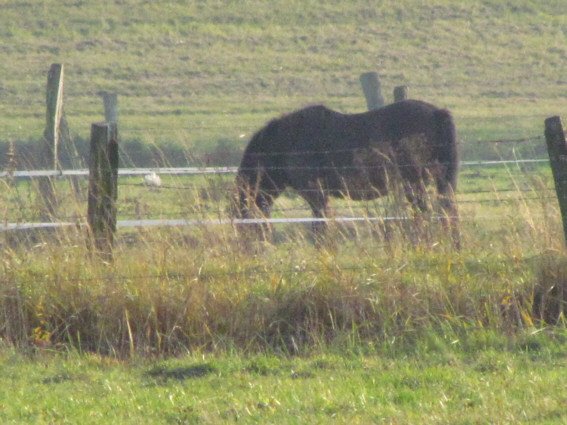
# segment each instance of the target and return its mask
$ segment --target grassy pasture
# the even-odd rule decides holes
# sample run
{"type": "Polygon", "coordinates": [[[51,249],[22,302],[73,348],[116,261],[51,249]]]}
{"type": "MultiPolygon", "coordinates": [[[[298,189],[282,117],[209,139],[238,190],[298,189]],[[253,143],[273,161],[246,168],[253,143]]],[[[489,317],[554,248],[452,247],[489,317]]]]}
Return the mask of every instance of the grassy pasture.
{"type": "MultiPolygon", "coordinates": [[[[416,231],[412,220],[386,226],[380,223],[332,225],[326,246],[319,250],[313,243],[307,226],[276,225],[273,244],[242,240],[229,225],[196,226],[191,228],[133,229],[120,231],[114,264],[100,264],[88,254],[84,231],[75,228],[49,235],[17,233],[3,239],[5,290],[18,301],[6,301],[6,337],[17,344],[66,344],[107,354],[173,354],[198,348],[235,347],[245,350],[299,351],[331,341],[341,341],[344,335],[364,341],[384,338],[391,334],[398,338],[440,324],[445,318],[458,324],[503,329],[533,327],[542,318],[533,307],[536,293],[549,285],[562,285],[561,226],[547,167],[541,164],[521,167],[468,167],[461,172],[465,182],[458,195],[464,251],[454,252],[440,224],[434,221],[416,231]],[[551,283],[540,277],[549,264],[551,283]],[[408,292],[416,291],[416,297],[405,298],[408,292]]],[[[228,217],[228,201],[233,185],[228,177],[170,177],[160,189],[150,189],[132,178],[120,180],[119,219],[182,218],[207,220],[228,217]]],[[[362,203],[339,200],[333,203],[336,215],[382,217],[408,213],[392,199],[362,203]]],[[[6,192],[23,205],[5,220],[38,220],[39,214],[35,190],[23,182],[6,192]]],[[[84,222],[85,200],[77,200],[63,180],[57,186],[61,200],[61,220],[84,222]]],[[[276,202],[275,217],[302,217],[310,215],[300,197],[290,193],[276,202]]]]}
{"type": "Polygon", "coordinates": [[[411,95],[452,109],[467,153],[482,151],[477,141],[541,135],[543,118],[564,112],[567,87],[563,65],[566,58],[566,7],[563,1],[541,3],[530,0],[512,3],[437,0],[425,3],[408,0],[376,3],[363,0],[344,2],[277,2],[247,1],[243,3],[210,2],[198,3],[130,0],[108,3],[73,1],[20,2],[3,0],[0,22],[3,55],[0,111],[3,141],[38,140],[44,125],[44,80],[50,62],[66,63],[66,110],[73,135],[87,138],[90,123],[101,119],[101,103],[95,94],[100,90],[116,90],[119,95],[122,139],[161,144],[175,143],[194,153],[210,152],[218,140],[227,140],[240,150],[249,136],[269,118],[308,104],[322,102],[344,112],[362,111],[365,107],[358,80],[359,73],[375,69],[381,74],[385,97],[390,100],[393,86],[408,83],[411,95]]]}
{"type": "Polygon", "coordinates": [[[419,346],[401,350],[391,346],[381,348],[379,356],[353,352],[338,355],[332,352],[305,357],[284,357],[267,354],[244,357],[227,354],[221,356],[193,355],[184,358],[150,362],[140,360],[124,362],[92,355],[54,355],[45,353],[26,358],[5,350],[0,358],[0,377],[5,384],[0,391],[0,417],[4,423],[193,423],[197,424],[232,423],[269,423],[288,424],[311,423],[385,423],[412,424],[417,422],[437,424],[502,423],[559,424],[565,422],[565,335],[526,334],[511,342],[489,333],[469,332],[465,338],[449,333],[442,337],[437,334],[424,335],[419,346]]]}
{"type": "MultiPolygon", "coordinates": [[[[229,226],[120,231],[114,264],[104,264],[88,255],[84,233],[76,229],[44,235],[22,235],[22,244],[2,234],[0,273],[0,370],[0,421],[8,423],[228,423],[337,423],[565,423],[566,320],[558,315],[567,279],[567,260],[548,167],[462,168],[459,192],[464,250],[455,253],[436,223],[408,237],[409,226],[394,226],[388,243],[380,226],[333,226],[331,244],[317,250],[302,226],[277,226],[275,244],[243,243],[229,226]]],[[[543,119],[566,111],[567,7],[564,1],[392,1],[255,1],[153,2],[140,0],[94,1],[0,1],[0,142],[32,142],[40,139],[44,124],[45,74],[52,61],[66,64],[66,112],[74,138],[87,139],[90,123],[103,118],[99,90],[118,91],[121,139],[143,147],[176,145],[188,159],[224,148],[238,153],[253,132],[273,116],[320,101],[346,113],[366,109],[357,76],[363,71],[378,70],[388,102],[394,85],[409,84],[411,95],[451,109],[456,119],[464,160],[543,157],[543,119]],[[527,137],[533,140],[517,144],[489,141],[527,137]]],[[[152,192],[137,179],[120,180],[119,218],[216,218],[226,214],[230,178],[164,178],[164,187],[152,192]]],[[[3,221],[35,221],[40,215],[35,189],[24,181],[11,186],[2,181],[0,200],[3,221]]],[[[76,199],[67,181],[58,181],[59,219],[79,222],[85,214],[85,198],[76,199]]],[[[337,214],[383,215],[398,212],[381,201],[367,204],[333,202],[337,214]]],[[[278,201],[276,216],[305,216],[304,204],[291,192],[278,201]]]]}

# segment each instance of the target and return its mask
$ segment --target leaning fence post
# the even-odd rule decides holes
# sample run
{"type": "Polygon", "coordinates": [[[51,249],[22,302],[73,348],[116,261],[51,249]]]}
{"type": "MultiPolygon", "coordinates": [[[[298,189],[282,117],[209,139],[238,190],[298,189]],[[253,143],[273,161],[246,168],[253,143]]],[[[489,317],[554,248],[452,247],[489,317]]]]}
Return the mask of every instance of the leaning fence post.
{"type": "Polygon", "coordinates": [[[559,115],[545,119],[545,135],[552,173],[561,214],[565,239],[567,242],[567,146],[563,126],[559,115]]]}
{"type": "Polygon", "coordinates": [[[394,102],[397,102],[405,100],[408,98],[408,86],[404,85],[402,86],[396,86],[394,89],[393,94],[394,98],[394,102]]]}
{"type": "MultiPolygon", "coordinates": [[[[52,64],[49,71],[48,75],[46,95],[46,125],[43,137],[43,146],[41,150],[40,166],[44,169],[51,170],[57,170],[59,166],[58,157],[61,118],[63,111],[63,90],[64,66],[61,64],[52,64]]],[[[52,177],[43,177],[38,182],[40,194],[43,200],[44,208],[42,215],[46,218],[52,218],[54,214],[56,206],[56,200],[52,177]]]]}
{"type": "Polygon", "coordinates": [[[384,106],[384,99],[381,93],[381,85],[378,76],[377,72],[368,72],[360,75],[360,82],[366,99],[368,110],[378,109],[384,106]]]}
{"type": "Polygon", "coordinates": [[[87,216],[89,227],[93,241],[94,249],[106,260],[112,260],[112,250],[116,225],[116,213],[118,165],[118,136],[116,123],[94,123],[91,127],[91,138],[89,164],[89,176],[88,209],[87,216]]]}

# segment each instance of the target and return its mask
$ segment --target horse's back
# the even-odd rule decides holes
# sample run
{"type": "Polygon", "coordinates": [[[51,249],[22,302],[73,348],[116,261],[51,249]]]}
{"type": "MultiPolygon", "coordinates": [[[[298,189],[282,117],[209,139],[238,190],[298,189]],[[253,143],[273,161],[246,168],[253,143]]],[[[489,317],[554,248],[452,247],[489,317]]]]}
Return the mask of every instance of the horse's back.
{"type": "Polygon", "coordinates": [[[391,141],[405,137],[409,135],[420,133],[427,134],[431,131],[435,112],[440,109],[429,103],[417,100],[405,100],[388,105],[382,108],[365,113],[365,117],[367,122],[367,126],[372,128],[374,133],[374,137],[378,136],[383,139],[391,141]]]}

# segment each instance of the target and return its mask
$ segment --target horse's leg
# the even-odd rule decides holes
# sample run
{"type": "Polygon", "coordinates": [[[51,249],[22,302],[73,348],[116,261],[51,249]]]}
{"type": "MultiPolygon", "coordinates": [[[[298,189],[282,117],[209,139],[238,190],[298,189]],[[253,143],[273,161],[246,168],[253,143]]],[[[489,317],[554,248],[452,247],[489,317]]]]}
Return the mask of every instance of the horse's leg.
{"type": "MultiPolygon", "coordinates": [[[[261,214],[261,219],[266,219],[270,218],[271,214],[271,209],[275,200],[280,194],[282,190],[271,190],[268,192],[259,192],[256,197],[255,204],[257,208],[261,214]]],[[[265,222],[260,224],[257,228],[260,235],[263,240],[267,241],[271,240],[272,232],[272,227],[269,223],[265,222]]]]}
{"type": "MultiPolygon", "coordinates": [[[[324,190],[320,185],[317,187],[311,184],[308,189],[300,192],[302,197],[304,198],[311,208],[314,219],[325,219],[327,215],[328,201],[328,197],[324,190]]],[[[317,243],[320,243],[326,232],[327,226],[326,222],[317,220],[312,223],[312,232],[317,243]]]]}
{"type": "Polygon", "coordinates": [[[410,234],[414,245],[418,245],[421,240],[428,238],[424,228],[424,222],[427,215],[430,211],[429,205],[427,201],[427,191],[423,180],[420,178],[412,182],[404,181],[403,186],[405,195],[412,208],[414,216],[413,220],[414,226],[410,230],[410,234]]]}
{"type": "Polygon", "coordinates": [[[416,182],[404,182],[404,193],[408,201],[414,210],[418,211],[422,213],[426,213],[430,210],[427,201],[427,193],[425,185],[421,179],[416,182]]]}

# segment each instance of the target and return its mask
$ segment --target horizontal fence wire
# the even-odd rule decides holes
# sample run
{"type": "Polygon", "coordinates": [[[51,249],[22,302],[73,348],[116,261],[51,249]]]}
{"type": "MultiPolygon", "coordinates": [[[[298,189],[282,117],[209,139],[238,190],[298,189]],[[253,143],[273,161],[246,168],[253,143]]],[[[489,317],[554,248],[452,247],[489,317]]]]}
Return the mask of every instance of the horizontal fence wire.
{"type": "MultiPolygon", "coordinates": [[[[132,228],[204,227],[220,225],[245,226],[253,225],[292,224],[334,223],[338,224],[353,223],[383,223],[412,221],[413,217],[405,216],[389,216],[379,217],[372,216],[368,217],[328,217],[324,218],[306,217],[272,218],[243,219],[229,218],[207,219],[151,219],[117,220],[117,228],[127,229],[132,228]]],[[[48,222],[26,223],[0,223],[0,232],[35,230],[44,230],[68,228],[81,228],[87,226],[85,220],[79,220],[72,222],[48,222]]],[[[429,221],[440,221],[457,218],[462,222],[484,220],[489,221],[502,220],[509,221],[509,217],[500,215],[477,215],[470,217],[432,216],[429,221]]],[[[531,217],[538,217],[543,215],[532,214],[531,217]]]]}
{"type": "MultiPolygon", "coordinates": [[[[137,183],[125,182],[121,183],[119,187],[139,187],[162,190],[199,191],[209,190],[215,193],[223,192],[232,193],[234,190],[232,183],[228,186],[218,186],[219,182],[211,180],[204,183],[209,183],[209,186],[205,185],[192,184],[188,185],[179,185],[163,184],[155,185],[151,183],[141,182],[137,183]]],[[[458,191],[457,195],[483,194],[490,193],[504,193],[509,192],[514,193],[533,192],[537,190],[538,192],[545,191],[552,191],[556,189],[545,186],[536,189],[515,185],[509,187],[485,189],[462,190],[458,191]]],[[[319,189],[302,189],[301,192],[312,192],[325,193],[327,190],[323,188],[319,189]]],[[[355,193],[376,193],[376,189],[357,189],[355,193]]],[[[328,191],[334,193],[337,191],[333,189],[328,191]]],[[[348,195],[346,191],[343,194],[348,195]]]]}
{"type": "MultiPolygon", "coordinates": [[[[121,219],[134,220],[171,219],[180,217],[200,219],[201,224],[206,225],[205,220],[209,217],[229,217],[229,211],[228,206],[219,205],[216,199],[208,203],[204,202],[192,208],[178,208],[174,210],[169,209],[168,212],[156,211],[122,211],[118,214],[121,219]]],[[[458,199],[458,204],[485,204],[489,205],[508,204],[528,202],[542,202],[555,200],[554,189],[544,189],[540,190],[530,189],[510,189],[508,190],[486,190],[459,192],[460,198],[464,195],[473,194],[493,194],[498,195],[504,193],[516,194],[519,196],[512,196],[466,199],[458,199]],[[522,194],[530,194],[535,193],[531,197],[522,194]]],[[[335,216],[340,216],[346,214],[363,214],[367,217],[388,209],[391,205],[382,198],[366,204],[356,201],[357,205],[330,207],[335,216]]],[[[280,206],[276,203],[271,210],[271,214],[306,213],[311,214],[313,210],[305,204],[290,207],[280,206]]],[[[57,220],[72,223],[82,223],[86,221],[86,214],[72,214],[70,215],[57,215],[57,220]]],[[[17,223],[26,224],[28,220],[25,215],[20,215],[17,223]]],[[[467,217],[462,217],[461,221],[468,221],[467,217]]],[[[495,219],[503,218],[494,216],[495,219]]],[[[16,222],[10,225],[15,226],[16,222]]],[[[479,217],[475,216],[473,220],[479,217]]]]}
{"type": "Polygon", "coordinates": [[[507,139],[485,140],[477,140],[476,143],[484,143],[505,144],[509,144],[524,143],[536,141],[543,141],[546,139],[542,136],[531,136],[533,137],[528,137],[511,139],[507,139]]]}
{"type": "MultiPolygon", "coordinates": [[[[227,200],[236,193],[232,183],[220,186],[214,182],[206,182],[202,185],[162,185],[155,187],[143,182],[137,183],[121,183],[119,187],[135,187],[149,190],[150,192],[173,191],[193,192],[199,201],[195,207],[180,209],[180,214],[199,214],[208,213],[223,214],[223,209],[218,206],[212,206],[212,204],[218,205],[218,201],[227,200]]],[[[554,199],[555,188],[542,186],[536,188],[523,185],[514,185],[514,186],[486,189],[472,189],[457,191],[458,203],[487,203],[504,202],[508,203],[535,200],[543,200],[554,199]],[[493,195],[493,197],[479,197],[475,195],[493,195]],[[475,196],[474,199],[466,199],[467,196],[475,196]]],[[[306,207],[298,207],[288,208],[280,207],[276,204],[272,210],[274,212],[297,211],[312,211],[306,207]]],[[[376,208],[376,201],[382,204],[388,199],[388,195],[376,197],[380,199],[371,199],[367,201],[372,203],[372,207],[376,208]]],[[[342,207],[351,210],[368,209],[368,204],[356,201],[359,205],[349,207],[342,207]]],[[[77,198],[74,194],[70,193],[65,196],[59,196],[59,201],[68,200],[72,201],[77,198]]],[[[358,189],[357,194],[362,192],[376,194],[375,190],[369,189],[358,189]]],[[[301,194],[291,190],[292,199],[301,199],[301,194]]],[[[322,189],[307,189],[302,192],[326,192],[322,189]]],[[[132,216],[140,218],[140,213],[132,213],[132,216]]],[[[342,195],[348,199],[348,191],[342,195]]],[[[18,196],[19,202],[22,202],[22,196],[18,196]]],[[[59,220],[66,218],[59,216],[59,220]]],[[[335,190],[330,193],[335,194],[335,190]]]]}
{"type": "MultiPolygon", "coordinates": [[[[408,221],[410,217],[350,217],[316,218],[299,217],[295,218],[271,218],[237,219],[225,218],[202,220],[180,219],[151,219],[129,220],[117,220],[117,228],[154,227],[202,226],[219,225],[254,225],[292,223],[330,223],[371,222],[408,221]]],[[[86,223],[76,222],[52,222],[50,223],[6,223],[0,224],[0,231],[21,230],[42,229],[83,226],[86,223]]],[[[435,220],[442,220],[447,217],[442,216],[432,218],[435,220]]]]}
{"type": "MultiPolygon", "coordinates": [[[[155,214],[160,218],[150,218],[143,215],[125,215],[123,219],[117,221],[117,228],[166,227],[191,227],[223,225],[242,225],[275,224],[311,224],[315,222],[313,218],[305,217],[273,218],[259,219],[252,221],[242,221],[238,219],[224,218],[212,219],[208,218],[180,219],[178,214],[155,214]]],[[[67,217],[58,217],[58,222],[10,222],[0,224],[0,232],[24,230],[67,228],[75,227],[80,228],[86,226],[87,216],[69,216],[67,217]]],[[[400,222],[409,220],[409,217],[379,217],[375,216],[359,217],[351,217],[338,216],[326,218],[317,218],[319,222],[335,223],[362,222],[400,222]]],[[[465,222],[510,220],[507,216],[493,214],[489,215],[460,216],[458,221],[465,222]]],[[[498,204],[516,202],[516,200],[487,200],[483,202],[469,201],[460,202],[460,204],[474,203],[487,204],[498,204]]],[[[294,209],[275,209],[274,213],[286,212],[311,213],[310,208],[298,208],[294,209]]],[[[367,213],[365,211],[354,211],[344,208],[348,213],[357,212],[367,213]]],[[[225,216],[224,212],[219,212],[223,214],[211,214],[208,216],[225,216]]],[[[440,221],[446,217],[437,216],[434,220],[440,221]]],[[[332,210],[338,215],[341,210],[332,210]]],[[[542,214],[532,214],[533,218],[542,214]]],[[[550,200],[555,198],[550,197],[543,200],[550,200]]],[[[203,215],[193,214],[198,217],[203,215]]],[[[542,200],[538,198],[532,200],[542,200]]]]}
{"type": "MultiPolygon", "coordinates": [[[[197,175],[220,174],[236,174],[239,169],[244,170],[255,170],[259,167],[247,167],[243,168],[234,166],[220,166],[216,167],[158,167],[136,168],[119,168],[118,175],[123,177],[142,176],[154,173],[164,175],[197,175]]],[[[0,178],[28,178],[51,177],[88,177],[89,173],[89,169],[70,169],[66,170],[26,170],[4,171],[0,172],[0,178]]],[[[470,161],[464,161],[460,162],[460,166],[467,167],[487,167],[505,165],[522,165],[531,164],[548,163],[550,159],[542,158],[535,159],[500,160],[470,161]]],[[[279,166],[277,167],[261,167],[267,170],[275,170],[290,169],[299,170],[322,169],[380,169],[384,166],[368,166],[364,167],[348,166],[324,166],[320,167],[306,166],[279,166]]],[[[395,167],[413,167],[413,164],[397,165],[395,167]]],[[[324,151],[319,153],[331,153],[334,151],[324,151]]],[[[421,164],[424,166],[430,165],[428,164],[421,164]]]]}
{"type": "MultiPolygon", "coordinates": [[[[187,126],[177,126],[174,128],[152,127],[145,126],[142,128],[120,126],[120,134],[122,139],[128,139],[129,134],[150,133],[175,134],[177,133],[190,132],[198,130],[238,130],[238,132],[232,132],[231,137],[238,139],[244,139],[246,140],[256,133],[258,129],[257,125],[234,125],[212,124],[208,125],[202,124],[187,126]]],[[[516,144],[543,141],[544,136],[530,136],[532,137],[510,138],[511,139],[503,138],[491,140],[481,139],[472,140],[466,139],[467,144],[516,144]]],[[[77,123],[74,121],[75,127],[79,127],[90,128],[92,122],[77,123]]],[[[10,132],[6,132],[3,136],[13,138],[18,133],[10,132]]],[[[457,145],[463,145],[463,142],[459,141],[457,145]]],[[[38,124],[39,128],[44,124],[38,124]]],[[[123,110],[120,115],[124,115],[123,110]]]]}

